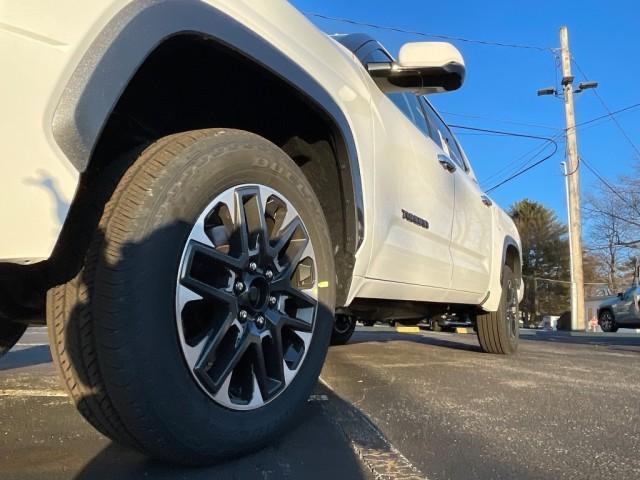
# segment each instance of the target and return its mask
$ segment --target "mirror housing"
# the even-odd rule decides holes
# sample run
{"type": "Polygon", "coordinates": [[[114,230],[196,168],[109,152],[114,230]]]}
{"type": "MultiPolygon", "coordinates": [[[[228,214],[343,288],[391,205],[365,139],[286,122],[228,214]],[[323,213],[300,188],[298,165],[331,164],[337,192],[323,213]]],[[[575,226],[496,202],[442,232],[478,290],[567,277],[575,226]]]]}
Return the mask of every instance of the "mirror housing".
{"type": "Polygon", "coordinates": [[[621,300],[623,298],[623,294],[622,292],[618,292],[617,295],[621,300]]]}
{"type": "Polygon", "coordinates": [[[457,48],[447,42],[412,42],[402,45],[396,62],[368,63],[367,70],[383,92],[387,93],[410,90],[418,95],[456,90],[461,87],[465,76],[465,67],[463,58],[457,48]]]}

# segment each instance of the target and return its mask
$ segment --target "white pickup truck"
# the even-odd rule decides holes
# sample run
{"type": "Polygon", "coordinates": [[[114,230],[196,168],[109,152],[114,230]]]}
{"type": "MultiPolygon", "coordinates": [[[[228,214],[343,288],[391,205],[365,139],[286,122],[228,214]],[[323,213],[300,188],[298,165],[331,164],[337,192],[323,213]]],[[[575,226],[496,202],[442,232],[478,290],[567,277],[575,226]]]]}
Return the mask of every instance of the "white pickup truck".
{"type": "Polygon", "coordinates": [[[2,154],[0,190],[0,353],[9,350],[29,324],[41,323],[46,311],[52,354],[68,390],[82,415],[104,435],[156,458],[184,464],[205,464],[264,445],[292,423],[316,382],[329,344],[347,342],[357,318],[407,321],[450,312],[474,319],[482,351],[508,354],[517,350],[518,306],[522,291],[519,236],[511,219],[484,194],[459,143],[425,96],[460,88],[465,74],[463,58],[453,46],[443,43],[407,43],[395,59],[379,42],[365,35],[325,35],[291,5],[280,0],[91,0],[5,2],[0,13],[0,56],[3,60],[0,119],[2,154]]]}

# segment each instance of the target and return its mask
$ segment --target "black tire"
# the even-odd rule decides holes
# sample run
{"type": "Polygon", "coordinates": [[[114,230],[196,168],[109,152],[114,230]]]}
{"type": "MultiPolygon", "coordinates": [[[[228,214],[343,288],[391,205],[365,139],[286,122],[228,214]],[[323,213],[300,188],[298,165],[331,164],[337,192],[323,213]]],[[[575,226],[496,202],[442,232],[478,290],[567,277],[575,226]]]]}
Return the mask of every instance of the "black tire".
{"type": "Polygon", "coordinates": [[[362,320],[362,324],[367,327],[373,327],[375,325],[375,321],[371,320],[362,320]]]}
{"type": "Polygon", "coordinates": [[[4,356],[21,338],[28,326],[27,324],[13,322],[6,319],[0,318],[0,357],[4,356]]]}
{"type": "Polygon", "coordinates": [[[331,336],[331,345],[343,345],[347,343],[353,334],[356,326],[356,318],[351,315],[337,314],[335,317],[334,327],[331,336]]]}
{"type": "Polygon", "coordinates": [[[435,332],[442,332],[443,329],[442,328],[440,325],[437,320],[432,319],[430,322],[430,329],[435,332]]]}
{"type": "Polygon", "coordinates": [[[266,445],[288,428],[297,417],[317,381],[330,340],[335,300],[335,275],[329,230],[318,200],[301,170],[283,151],[259,136],[236,130],[211,129],[171,135],[148,147],[124,174],[106,207],[80,273],[70,282],[48,291],[47,316],[53,357],[80,413],[102,433],[149,456],[168,462],[189,465],[210,464],[266,445]],[[236,411],[215,402],[194,379],[185,359],[176,325],[176,283],[184,244],[199,213],[220,193],[237,185],[262,184],[282,193],[297,211],[308,232],[316,260],[316,278],[324,280],[317,290],[317,312],[310,342],[296,375],[278,395],[257,409],[236,411]]]}
{"type": "Polygon", "coordinates": [[[483,314],[477,316],[477,333],[480,345],[484,352],[498,354],[512,354],[517,351],[519,340],[518,311],[517,291],[516,286],[517,279],[509,266],[504,264],[502,274],[502,294],[498,310],[495,312],[490,312],[483,314]]]}
{"type": "Polygon", "coordinates": [[[618,331],[619,327],[616,322],[614,314],[610,310],[606,309],[601,311],[598,318],[598,322],[603,332],[607,332],[614,333],[618,331]]]}

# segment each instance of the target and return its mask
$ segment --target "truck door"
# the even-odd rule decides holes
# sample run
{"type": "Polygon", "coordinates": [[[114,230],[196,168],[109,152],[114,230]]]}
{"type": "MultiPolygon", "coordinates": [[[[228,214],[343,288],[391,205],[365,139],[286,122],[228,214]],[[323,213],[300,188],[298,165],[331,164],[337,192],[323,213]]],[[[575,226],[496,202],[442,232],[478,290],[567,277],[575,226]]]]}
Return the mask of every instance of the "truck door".
{"type": "Polygon", "coordinates": [[[454,175],[455,183],[455,205],[451,241],[451,253],[453,261],[453,271],[451,289],[482,294],[487,292],[490,277],[493,240],[493,214],[492,201],[482,192],[464,155],[451,131],[424,96],[421,100],[431,127],[437,131],[436,140],[442,150],[439,155],[452,162],[455,167],[454,175]]]}
{"type": "Polygon", "coordinates": [[[367,277],[406,284],[433,287],[428,294],[430,300],[444,300],[451,282],[452,264],[450,252],[450,243],[454,203],[454,173],[438,160],[438,149],[432,139],[417,97],[408,93],[393,93],[386,96],[382,93],[373,96],[375,152],[375,217],[373,251],[367,277]]]}

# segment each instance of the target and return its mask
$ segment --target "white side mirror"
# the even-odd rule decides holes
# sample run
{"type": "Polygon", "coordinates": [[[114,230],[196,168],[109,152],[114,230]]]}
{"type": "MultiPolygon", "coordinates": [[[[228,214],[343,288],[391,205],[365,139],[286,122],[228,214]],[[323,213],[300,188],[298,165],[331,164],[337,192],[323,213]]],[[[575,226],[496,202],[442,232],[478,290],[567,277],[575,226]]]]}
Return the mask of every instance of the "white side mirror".
{"type": "Polygon", "coordinates": [[[461,86],[464,80],[465,72],[464,60],[457,48],[446,42],[411,42],[403,45],[400,50],[397,63],[375,63],[367,65],[369,72],[383,91],[387,92],[405,90],[411,90],[418,94],[433,93],[456,90],[461,86]]]}

